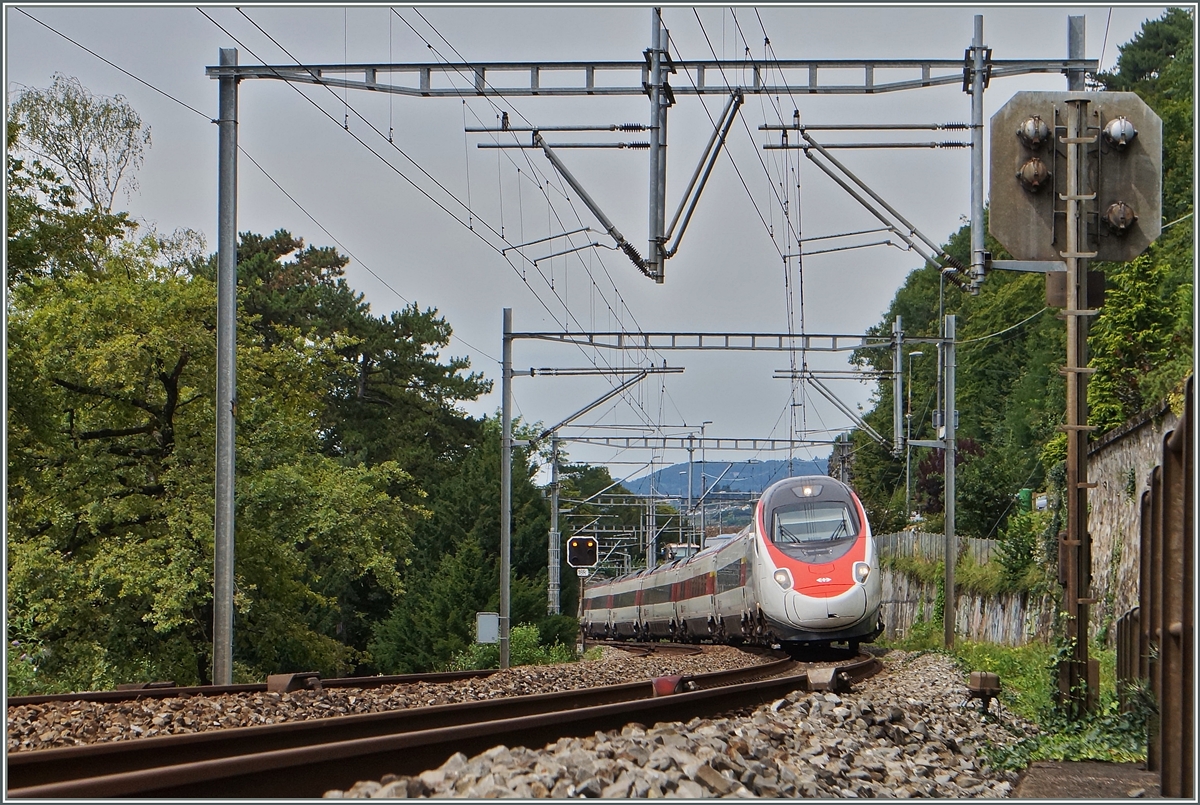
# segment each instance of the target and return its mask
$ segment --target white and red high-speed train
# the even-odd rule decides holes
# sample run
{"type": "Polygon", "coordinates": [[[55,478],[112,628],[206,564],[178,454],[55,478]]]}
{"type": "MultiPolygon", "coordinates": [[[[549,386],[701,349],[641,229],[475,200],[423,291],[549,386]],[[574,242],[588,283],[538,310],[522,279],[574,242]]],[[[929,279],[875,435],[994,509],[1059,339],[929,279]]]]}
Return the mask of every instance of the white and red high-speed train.
{"type": "Polygon", "coordinates": [[[851,488],[829,476],[807,476],[784,479],[768,488],[757,502],[751,524],[734,536],[713,541],[697,554],[585,587],[582,628],[588,637],[693,642],[702,641],[779,645],[787,649],[846,642],[853,650],[862,642],[871,642],[883,631],[880,616],[881,586],[876,547],[862,504],[851,488]]]}

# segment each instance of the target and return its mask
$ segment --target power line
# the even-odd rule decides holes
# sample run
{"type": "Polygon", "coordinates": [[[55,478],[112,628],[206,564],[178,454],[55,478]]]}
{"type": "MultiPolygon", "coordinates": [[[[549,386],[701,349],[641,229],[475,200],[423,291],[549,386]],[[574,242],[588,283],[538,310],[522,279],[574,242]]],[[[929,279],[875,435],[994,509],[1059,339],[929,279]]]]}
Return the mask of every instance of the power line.
{"type": "MultiPolygon", "coordinates": [[[[548,187],[556,187],[567,202],[579,223],[583,224],[580,214],[572,199],[561,188],[552,184],[545,174],[533,164],[526,153],[522,150],[526,164],[534,174],[543,177],[545,184],[534,182],[543,195],[550,211],[562,229],[566,228],[546,189],[548,187]]],[[[583,260],[582,255],[577,253],[576,258],[587,274],[593,288],[600,293],[606,307],[616,319],[622,332],[630,333],[620,321],[620,316],[596,281],[591,269],[583,260]]],[[[625,301],[602,258],[597,255],[598,260],[614,291],[621,307],[628,313],[639,331],[641,328],[636,316],[625,301]]],[[[449,60],[395,9],[391,8],[391,12],[404,23],[425,46],[446,64],[450,64],[449,60]]],[[[413,9],[422,20],[468,68],[471,64],[455,47],[419,10],[413,9]]],[[[566,300],[559,296],[554,286],[552,277],[548,282],[535,261],[534,267],[550,287],[551,291],[563,304],[564,312],[583,329],[582,323],[570,310],[566,300]]],[[[639,401],[635,400],[628,394],[623,394],[622,398],[628,397],[627,401],[633,407],[641,409],[647,423],[651,422],[652,418],[639,401]]],[[[514,104],[509,104],[513,111],[532,128],[534,123],[514,104]]],[[[485,96],[485,100],[499,115],[503,112],[494,101],[485,96]]],[[[454,83],[454,88],[464,100],[464,108],[470,108],[466,104],[466,94],[454,83]]],[[[520,175],[520,169],[509,155],[509,160],[520,175]]],[[[472,114],[482,127],[482,122],[472,108],[472,114]]],[[[575,246],[573,237],[568,236],[568,242],[575,246]]],[[[652,352],[659,358],[664,357],[656,350],[652,352]]],[[[463,76],[469,81],[473,81],[473,76],[463,76]]],[[[598,366],[595,360],[588,356],[594,366],[598,366]]],[[[491,86],[485,77],[485,86],[491,86]]],[[[625,356],[622,352],[621,359],[624,363],[625,356]]],[[[610,379],[610,383],[615,386],[616,382],[610,379]]],[[[498,142],[498,138],[493,136],[493,140],[498,142]]],[[[644,359],[650,359],[648,353],[644,359]]],[[[612,366],[604,359],[606,365],[612,366]]],[[[515,132],[511,136],[516,139],[515,132]]]]}
{"type": "Polygon", "coordinates": [[[998,337],[1016,329],[1031,321],[1051,308],[1044,306],[1043,308],[1025,319],[1001,331],[987,335],[965,340],[955,340],[956,346],[970,344],[998,337]]]}
{"type": "MultiPolygon", "coordinates": [[[[343,244],[246,150],[239,145],[239,151],[286,197],[343,251],[359,265],[399,298],[407,304],[412,303],[365,263],[357,257],[343,244]]],[[[104,62],[128,77],[140,83],[177,104],[212,123],[217,122],[209,116],[173,95],[123,68],[86,46],[19,8],[13,8],[48,30],[104,62]]],[[[453,336],[467,347],[490,359],[495,360],[492,356],[458,336],[453,336]]]]}
{"type": "MultiPolygon", "coordinates": [[[[348,125],[343,125],[344,129],[361,144],[420,192],[433,202],[505,259],[514,271],[517,271],[503,250],[498,248],[476,231],[469,221],[465,223],[457,216],[380,155],[364,141],[348,129],[348,125]]],[[[499,232],[483,218],[474,213],[469,204],[464,204],[460,199],[395,143],[393,138],[385,137],[391,146],[451,198],[467,211],[468,215],[479,219],[482,224],[503,242],[508,243],[502,232],[499,232]]],[[[302,63],[285,47],[242,10],[238,8],[240,14],[299,66],[303,67],[302,63]]],[[[384,134],[343,97],[342,102],[347,111],[347,118],[350,111],[380,137],[384,138],[384,134]]],[[[287,82],[294,90],[335,123],[336,119],[323,109],[297,87],[287,82]]],[[[244,45],[226,29],[202,11],[200,12],[253,55],[261,60],[254,51],[244,45]]],[[[557,322],[557,318],[542,298],[530,287],[531,291],[550,315],[557,322]]],[[[336,101],[336,94],[330,86],[324,85],[336,101]]]]}
{"type": "MultiPolygon", "coordinates": [[[[422,20],[454,53],[467,68],[472,64],[455,47],[418,9],[414,8],[415,12],[422,20]]],[[[602,267],[612,286],[621,306],[629,313],[638,329],[641,329],[634,314],[624,299],[612,278],[602,258],[598,257],[602,267]]],[[[403,21],[424,44],[446,64],[450,64],[449,60],[443,55],[430,43],[397,11],[393,8],[392,13],[403,21]]],[[[612,307],[603,291],[596,282],[589,266],[583,262],[582,255],[577,255],[578,260],[590,277],[593,285],[601,294],[610,312],[617,316],[616,312],[612,307]]],[[[525,161],[530,170],[544,179],[549,186],[549,180],[545,178],[546,174],[541,171],[533,164],[524,150],[522,149],[525,161]]],[[[558,189],[571,207],[578,221],[582,223],[578,210],[570,196],[563,192],[560,185],[558,189]]],[[[533,127],[532,121],[514,104],[510,102],[510,107],[528,126],[533,127]]],[[[539,183],[535,183],[546,198],[554,211],[555,217],[561,222],[557,212],[543,186],[539,183]]],[[[498,105],[488,96],[484,96],[485,101],[498,113],[502,112],[498,105]]],[[[484,86],[492,87],[491,83],[484,77],[484,86]]],[[[474,76],[463,76],[469,81],[473,81],[474,76]]],[[[473,114],[482,127],[482,123],[472,109],[473,114]]],[[[509,160],[516,168],[516,164],[509,155],[509,160]]],[[[515,142],[517,137],[514,132],[512,136],[515,142]]],[[[561,178],[556,176],[556,181],[561,182],[561,178]]],[[[460,90],[460,95],[464,97],[465,104],[465,96],[460,90]]],[[[498,138],[492,137],[497,142],[498,138]]],[[[454,87],[458,92],[458,86],[454,87]]],[[[657,355],[662,356],[656,352],[657,355]]]]}
{"type": "MultiPolygon", "coordinates": [[[[380,154],[355,133],[346,128],[346,132],[373,155],[425,197],[445,212],[453,219],[485,243],[488,247],[497,252],[515,272],[516,268],[503,252],[477,231],[467,225],[455,214],[380,154]]],[[[248,52],[257,59],[262,60],[255,52],[201,9],[197,8],[200,13],[248,52]]],[[[285,82],[296,92],[336,125],[343,127],[331,114],[289,82],[285,82]]],[[[303,67],[289,52],[239,9],[239,12],[291,58],[303,67]]],[[[392,142],[393,147],[420,170],[428,176],[427,172],[401,149],[392,142]]],[[[532,292],[553,319],[561,325],[554,313],[536,292],[532,292]]],[[[431,180],[440,187],[453,199],[466,209],[465,205],[438,181],[431,176],[431,180]]],[[[356,116],[378,134],[383,135],[350,105],[356,116]]],[[[331,88],[326,87],[337,101],[336,95],[331,88]]],[[[485,221],[486,226],[499,236],[485,221]]]]}
{"type": "Polygon", "coordinates": [[[216,123],[210,116],[196,109],[185,102],[133,74],[63,33],[55,29],[46,23],[34,17],[20,7],[13,6],[13,10],[20,12],[30,19],[57,35],[104,62],[125,75],[135,80],[163,96],[211,122],[216,123]]]}

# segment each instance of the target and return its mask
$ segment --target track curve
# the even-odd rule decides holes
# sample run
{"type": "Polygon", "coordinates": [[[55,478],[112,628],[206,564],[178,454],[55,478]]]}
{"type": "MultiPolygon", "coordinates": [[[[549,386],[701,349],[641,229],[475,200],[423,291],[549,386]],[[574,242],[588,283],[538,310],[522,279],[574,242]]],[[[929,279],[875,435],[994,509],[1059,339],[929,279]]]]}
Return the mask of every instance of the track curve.
{"type": "MultiPolygon", "coordinates": [[[[162,797],[264,796],[319,797],[326,790],[387,773],[414,774],[437,765],[456,751],[482,751],[496,744],[543,745],[564,737],[620,727],[631,721],[680,721],[771,701],[791,691],[808,687],[807,667],[781,656],[771,663],[728,671],[678,677],[667,696],[646,680],[615,686],[335,718],[10,754],[8,758],[8,796],[54,798],[143,796],[162,797]]],[[[838,667],[852,679],[865,678],[878,669],[878,661],[866,654],[838,667]]],[[[662,651],[664,643],[647,650],[662,651]]]]}

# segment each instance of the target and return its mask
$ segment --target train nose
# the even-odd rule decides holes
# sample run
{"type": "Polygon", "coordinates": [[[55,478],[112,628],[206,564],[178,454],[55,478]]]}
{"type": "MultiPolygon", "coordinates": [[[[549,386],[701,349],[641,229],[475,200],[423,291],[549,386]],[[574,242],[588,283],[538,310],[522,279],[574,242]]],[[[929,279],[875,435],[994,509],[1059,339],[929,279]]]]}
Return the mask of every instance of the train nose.
{"type": "Polygon", "coordinates": [[[855,585],[840,595],[824,598],[815,598],[809,595],[791,593],[785,597],[786,613],[796,626],[813,630],[825,630],[841,628],[859,620],[866,614],[867,600],[866,590],[861,585],[855,585]]]}

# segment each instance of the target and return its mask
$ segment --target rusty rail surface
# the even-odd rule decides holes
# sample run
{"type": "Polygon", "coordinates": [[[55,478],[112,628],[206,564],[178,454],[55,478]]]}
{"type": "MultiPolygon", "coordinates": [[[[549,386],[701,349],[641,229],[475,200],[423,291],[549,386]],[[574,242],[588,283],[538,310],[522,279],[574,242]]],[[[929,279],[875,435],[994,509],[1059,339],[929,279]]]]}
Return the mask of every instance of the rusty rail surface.
{"type": "MultiPolygon", "coordinates": [[[[7,697],[6,706],[34,705],[52,702],[87,701],[96,702],[112,702],[151,698],[169,698],[194,695],[209,696],[228,694],[260,693],[269,691],[267,683],[249,683],[220,686],[175,686],[169,683],[149,683],[145,686],[114,690],[7,697]]],[[[486,677],[495,673],[495,669],[396,675],[334,678],[320,680],[322,686],[328,688],[360,688],[364,689],[392,685],[424,682],[441,683],[486,677]]]]}
{"type": "Polygon", "coordinates": [[[1152,471],[1149,488],[1141,498],[1139,606],[1124,614],[1117,623],[1117,678],[1123,706],[1128,709],[1134,688],[1147,687],[1155,699],[1158,715],[1148,735],[1147,769],[1159,772],[1162,797],[1194,797],[1194,555],[1194,413],[1193,378],[1187,380],[1184,411],[1175,429],[1163,436],[1162,463],[1152,471]]]}
{"type": "MultiPolygon", "coordinates": [[[[9,754],[8,798],[154,797],[319,797],[328,789],[348,788],[361,779],[377,779],[385,774],[414,774],[438,766],[454,752],[479,753],[499,743],[539,747],[565,736],[577,736],[620,727],[629,722],[681,721],[767,702],[807,685],[807,676],[794,661],[785,658],[766,665],[680,678],[674,695],[655,695],[655,686],[645,681],[618,686],[335,718],[9,754]],[[776,674],[774,678],[742,681],[754,674],[776,674]]],[[[878,661],[864,654],[841,669],[851,678],[863,678],[878,669],[878,661]]]]}

